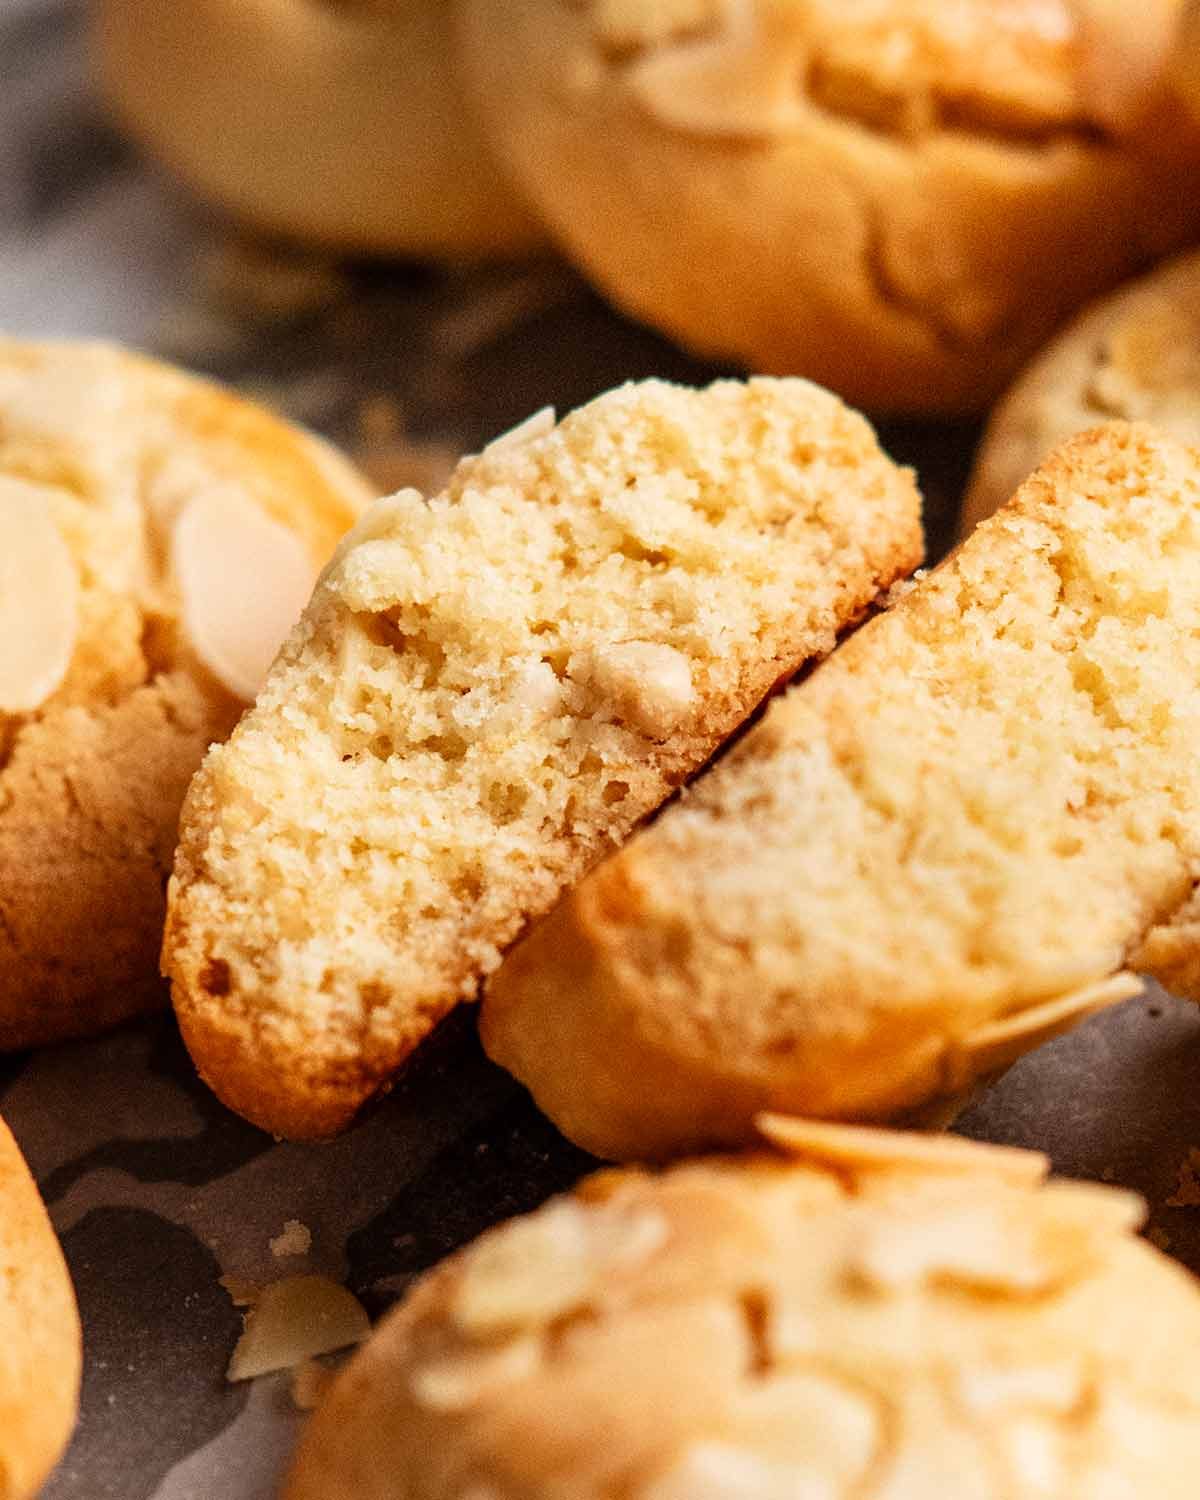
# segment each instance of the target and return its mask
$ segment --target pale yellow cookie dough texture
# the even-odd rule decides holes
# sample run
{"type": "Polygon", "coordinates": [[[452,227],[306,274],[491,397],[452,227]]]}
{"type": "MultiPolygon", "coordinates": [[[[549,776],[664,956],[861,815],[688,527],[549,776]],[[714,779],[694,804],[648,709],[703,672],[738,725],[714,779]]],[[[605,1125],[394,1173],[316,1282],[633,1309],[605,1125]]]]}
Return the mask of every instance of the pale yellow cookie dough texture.
{"type": "Polygon", "coordinates": [[[0,1119],[0,1500],[32,1500],[65,1448],[75,1423],[82,1361],[80,1325],[73,1291],[64,1259],[35,1184],[6,1125],[0,1119]]]}
{"type": "Polygon", "coordinates": [[[163,955],[185,1039],[205,1078],[228,1104],[280,1135],[313,1136],[339,1130],[455,1003],[471,996],[520,931],[695,771],[782,678],[833,647],[838,632],[920,559],[919,499],[911,475],[886,459],[866,421],[808,382],[761,379],[690,390],[653,381],[614,390],[556,424],[548,411],[460,465],[444,493],[428,502],[409,491],[375,505],[343,545],[252,710],[196,777],[183,814],[163,955]]]}
{"type": "Polygon", "coordinates": [[[260,229],[345,252],[467,258],[523,252],[542,241],[541,230],[508,186],[472,120],[451,67],[447,0],[92,0],[91,51],[100,89],[123,127],[200,192],[260,229]]]}
{"type": "Polygon", "coordinates": [[[770,707],[759,725],[651,825],[577,887],[512,953],[485,993],[481,1029],[489,1054],[516,1074],[569,1137],[606,1158],[646,1158],[751,1139],[758,1109],[840,1119],[885,1119],[959,1097],[1039,1041],[1139,988],[1125,969],[1157,969],[1172,933],[1174,979],[1197,936],[1190,900],[1200,856],[1200,454],[1145,428],[1116,423],[1070,441],[951,556],[770,707]]]}
{"type": "Polygon", "coordinates": [[[1200,231],[1200,195],[1180,188],[1200,167],[1200,136],[1166,80],[1176,0],[1137,6],[1138,27],[1098,24],[1096,0],[879,0],[853,5],[836,0],[461,0],[458,18],[462,60],[495,145],[561,245],[617,304],[703,354],[735,359],[763,372],[805,374],[870,410],[969,412],[985,406],[1072,309],[1200,231]]]}
{"type": "Polygon", "coordinates": [[[960,529],[964,535],[1002,504],[1055,446],[1075,433],[1113,418],[1148,421],[1182,441],[1200,446],[1200,254],[1192,252],[1156,269],[1145,278],[1123,287],[1084,312],[1030,364],[993,413],[979,451],[963,507],[960,529]]]}
{"type": "Polygon", "coordinates": [[[311,592],[318,570],[371,495],[351,466],[321,442],[207,382],[109,346],[0,341],[0,909],[0,1051],[86,1033],[162,1002],[157,963],[177,819],[186,786],[210,743],[228,734],[311,592]]]}
{"type": "MultiPolygon", "coordinates": [[[[661,1174],[603,1172],[531,1215],[495,1229],[421,1281],[341,1374],[303,1437],[283,1500],[936,1500],[1192,1500],[1200,1451],[1200,1289],[1187,1273],[1133,1235],[1145,1208],[1133,1194],[1064,1180],[1045,1183],[1042,1158],[959,1143],[940,1162],[923,1139],[910,1158],[903,1135],[857,1159],[852,1131],[830,1149],[798,1137],[794,1161],[783,1155],[694,1162],[661,1174]]],[[[773,1122],[785,1144],[790,1122],[773,1122]]]]}

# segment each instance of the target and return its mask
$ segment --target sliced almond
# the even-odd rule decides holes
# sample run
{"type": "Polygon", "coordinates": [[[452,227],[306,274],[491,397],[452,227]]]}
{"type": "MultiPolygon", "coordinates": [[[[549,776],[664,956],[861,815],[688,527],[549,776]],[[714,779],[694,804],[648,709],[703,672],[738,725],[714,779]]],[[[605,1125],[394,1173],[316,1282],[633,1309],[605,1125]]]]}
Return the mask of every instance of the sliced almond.
{"type": "Polygon", "coordinates": [[[1143,986],[1136,975],[1124,971],[1040,1005],[1034,1006],[978,1028],[967,1036],[954,1040],[946,1062],[948,1086],[952,1089],[964,1087],[970,1080],[997,1074],[1010,1066],[1033,1047],[1064,1033],[1089,1016],[1139,994],[1143,986]]]}
{"type": "Polygon", "coordinates": [[[361,1342],[370,1332],[369,1318],[359,1301],[344,1287],[322,1276],[290,1277],[264,1287],[246,1315],[245,1329],[236,1346],[227,1371],[227,1380],[234,1382],[250,1379],[275,1371],[294,1368],[305,1361],[361,1342]]]}
{"type": "Polygon", "coordinates": [[[50,514],[44,488],[0,475],[0,713],[29,713],[40,707],[61,685],[70,663],[78,630],[78,572],[69,550],[50,514]]]}
{"type": "Polygon", "coordinates": [[[927,1135],[863,1126],[852,1126],[763,1113],[756,1120],[757,1128],[771,1143],[803,1159],[832,1166],[863,1170],[917,1169],[934,1172],[989,1173],[1007,1181],[1035,1185],[1045,1179],[1049,1171],[1049,1160],[1043,1153],[982,1143],[947,1135],[927,1135]]]}
{"type": "Polygon", "coordinates": [[[318,572],[304,542],[231,487],[213,487],[191,497],[173,524],[170,561],[181,594],[183,628],[194,649],[215,677],[236,696],[248,702],[254,698],[282,642],[299,617],[311,593],[318,572]]]}
{"type": "Polygon", "coordinates": [[[725,26],[720,36],[689,41],[650,53],[630,68],[626,82],[643,108],[663,125],[695,135],[746,138],[767,138],[796,131],[804,123],[807,111],[800,84],[810,28],[806,9],[785,0],[729,0],[725,26]]]}

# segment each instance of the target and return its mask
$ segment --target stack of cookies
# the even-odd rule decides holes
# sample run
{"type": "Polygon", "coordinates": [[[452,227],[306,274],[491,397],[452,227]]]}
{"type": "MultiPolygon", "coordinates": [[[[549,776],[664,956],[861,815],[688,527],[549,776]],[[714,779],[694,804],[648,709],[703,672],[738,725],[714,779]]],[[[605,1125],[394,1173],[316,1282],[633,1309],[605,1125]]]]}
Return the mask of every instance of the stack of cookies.
{"type": "MultiPolygon", "coordinates": [[[[276,1136],[313,1141],[349,1128],[452,1009],[478,1001],[482,1042],[571,1140],[619,1166],[487,1236],[424,1278],[335,1380],[295,1456],[286,1500],[1095,1500],[1190,1498],[1200,1457],[1200,1287],[1136,1236],[1145,1205],[1122,1190],[1046,1180],[1046,1159],[939,1134],[968,1098],[1029,1049],[1138,991],[1142,974],[1200,1000],[1200,264],[1187,252],[1115,292],[1113,282],[1200,235],[1200,196],[1178,188],[1200,159],[1191,52],[1198,8],[1160,0],[1137,18],[1101,0],[670,0],[465,0],[459,4],[101,0],[94,32],[107,86],[127,122],[204,189],[259,225],[348,250],[452,257],[515,252],[551,234],[615,300],[694,347],[770,372],[701,388],[629,383],[562,417],[546,409],[461,462],[441,493],[382,498],[324,442],[199,379],[109,346],[0,343],[0,1052],[93,1033],[163,1002],[160,963],[195,1066],[225,1104],[276,1136]],[[918,487],[842,398],[916,412],[979,411],[1036,350],[983,437],[955,553],[925,573],[918,487]]],[[[0,1500],[30,1500],[68,1439],[79,1389],[80,1333],[68,1276],[32,1179],[0,1123],[0,1500]]]]}

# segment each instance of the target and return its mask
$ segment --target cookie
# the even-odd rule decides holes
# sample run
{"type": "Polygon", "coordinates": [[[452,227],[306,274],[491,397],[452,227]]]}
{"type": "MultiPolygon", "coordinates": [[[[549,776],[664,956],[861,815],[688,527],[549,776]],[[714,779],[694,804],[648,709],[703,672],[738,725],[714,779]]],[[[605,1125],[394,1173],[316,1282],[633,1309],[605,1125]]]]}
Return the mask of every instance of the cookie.
{"type": "Polygon", "coordinates": [[[65,1448],[75,1423],[81,1371],[81,1334],[73,1289],[63,1257],[35,1184],[6,1125],[0,1119],[0,1495],[5,1500],[32,1500],[65,1448]]]}
{"type": "Polygon", "coordinates": [[[318,568],[369,497],[365,485],[347,463],[319,441],[211,384],[115,348],[84,344],[32,344],[0,339],[0,777],[0,1051],[88,1033],[164,1001],[157,962],[178,813],[187,785],[209,744],[229,733],[311,590],[318,568]]]}
{"type": "MultiPolygon", "coordinates": [[[[1200,1459],[1200,1289],[1187,1273],[1133,1235],[1145,1207],[1134,1195],[1086,1183],[1042,1182],[1043,1158],[955,1142],[940,1162],[927,1140],[868,1141],[861,1157],[851,1129],[836,1144],[796,1141],[796,1155],[693,1162],[657,1176],[625,1170],[602,1173],[533,1214],[495,1229],[421,1281],[340,1374],[302,1439],[283,1500],[552,1500],[927,1500],[934,1495],[1031,1500],[1137,1495],[1186,1500],[1200,1459]]],[[[768,1122],[786,1148],[791,1121],[768,1122]]]]}
{"type": "Polygon", "coordinates": [[[1058,444],[1081,430],[1113,418],[1148,421],[1182,441],[1200,445],[1200,254],[1192,252],[1155,269],[1147,276],[1120,289],[1087,310],[1035,358],[994,412],[978,453],[963,507],[960,529],[964,535],[995,510],[1058,444]]]}
{"type": "Polygon", "coordinates": [[[869,409],[917,412],[972,411],[984,407],[1073,309],[1200,230],[1200,197],[1178,190],[1200,163],[1200,135],[1165,81],[1176,0],[1137,7],[1137,27],[1098,24],[1064,0],[880,0],[867,6],[812,0],[461,0],[459,31],[463,65],[496,149],[564,249],[617,305],[704,355],[731,358],[760,371],[810,376],[869,409]]]}
{"type": "Polygon", "coordinates": [[[542,242],[542,231],[502,177],[460,97],[451,62],[446,7],[440,0],[356,0],[340,4],[314,4],[306,0],[98,0],[93,9],[91,51],[101,90],[123,128],[207,197],[258,228],[344,252],[462,258],[523,253],[542,242]]]}
{"type": "Polygon", "coordinates": [[[184,1037],[203,1075],[226,1103],[280,1136],[315,1137],[341,1129],[450,1008],[473,994],[520,930],[708,758],[780,679],[833,646],[836,633],[920,558],[919,500],[911,477],[883,456],[867,423],[807,382],[762,380],[695,391],[652,381],[615,390],[555,424],[547,411],[459,466],[444,493],[427,503],[410,491],[374,506],[342,547],[251,713],[205,763],[187,798],[163,955],[184,1037]]]}
{"type": "Polygon", "coordinates": [[[589,877],[511,954],[486,993],[480,1027],[489,1055],[516,1074],[567,1136],[605,1158],[657,1157],[752,1139],[754,1114],[765,1107],[813,1117],[878,1120],[952,1105],[1031,1046],[1139,988],[1125,969],[1149,933],[1189,899],[1200,860],[1200,769],[1193,754],[1200,700],[1200,454],[1142,427],[1116,423],[1070,441],[951,556],[770,708],[760,724],[655,823],[589,877]]]}

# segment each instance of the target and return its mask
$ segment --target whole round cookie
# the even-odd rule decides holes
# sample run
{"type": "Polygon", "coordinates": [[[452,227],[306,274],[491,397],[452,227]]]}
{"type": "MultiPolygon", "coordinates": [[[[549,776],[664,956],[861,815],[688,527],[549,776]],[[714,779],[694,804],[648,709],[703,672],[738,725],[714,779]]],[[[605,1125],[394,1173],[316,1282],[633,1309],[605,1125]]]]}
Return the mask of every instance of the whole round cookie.
{"type": "Polygon", "coordinates": [[[1132,1235],[1143,1208],[1133,1195],[1076,1182],[1041,1183],[1046,1162],[1035,1154],[775,1119],[767,1125],[794,1155],[697,1162],[664,1173],[604,1172],[534,1214],[494,1230],[421,1282],[340,1375],[303,1439],[284,1500],[910,1500],[1090,1500],[1121,1496],[1176,1500],[1192,1495],[1200,1452],[1200,1289],[1185,1272],[1132,1235]]]}
{"type": "Polygon", "coordinates": [[[115,348],[84,344],[32,344],[0,339],[0,774],[0,1051],[90,1032],[162,1002],[157,963],[179,808],[189,781],[210,743],[228,734],[304,604],[320,567],[371,494],[352,467],[325,444],[216,386],[115,348]]]}
{"type": "Polygon", "coordinates": [[[286,0],[94,0],[91,50],[102,91],[126,129],[205,195],[260,228],[347,252],[465,258],[521,252],[541,241],[541,231],[504,180],[461,100],[451,63],[446,7],[437,0],[357,0],[336,4],[286,0]]]}
{"type": "Polygon", "coordinates": [[[0,1119],[0,1497],[4,1500],[31,1500],[64,1450],[75,1422],[81,1369],[81,1336],[75,1298],[63,1256],[33,1180],[7,1126],[0,1119]]]}
{"type": "Polygon", "coordinates": [[[1191,252],[1164,265],[1088,308],[1027,367],[992,415],[978,454],[962,510],[960,529],[964,535],[1004,503],[1022,481],[1066,438],[1114,418],[1149,421],[1178,440],[1200,446],[1200,253],[1191,252]]]}
{"type": "Polygon", "coordinates": [[[704,354],[732,358],[766,372],[805,374],[869,409],[917,412],[981,409],[1073,308],[1197,232],[1200,198],[1177,187],[1200,158],[1198,133],[1166,81],[1176,0],[1139,7],[1137,28],[1097,25],[1096,0],[877,0],[853,6],[827,0],[462,0],[459,30],[464,63],[495,145],[561,244],[617,304],[704,354]]]}

